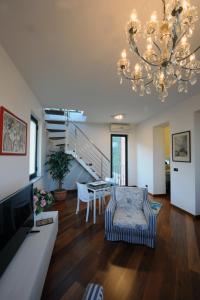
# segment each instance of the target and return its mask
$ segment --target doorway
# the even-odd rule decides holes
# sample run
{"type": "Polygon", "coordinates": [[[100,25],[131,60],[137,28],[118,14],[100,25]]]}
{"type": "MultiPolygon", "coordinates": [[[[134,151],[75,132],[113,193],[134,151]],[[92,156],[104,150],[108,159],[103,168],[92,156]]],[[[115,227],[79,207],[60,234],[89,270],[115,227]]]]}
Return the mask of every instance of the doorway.
{"type": "Polygon", "coordinates": [[[170,179],[170,128],[171,127],[168,126],[164,127],[164,138],[165,156],[165,171],[166,189],[166,193],[169,197],[170,195],[170,186],[171,188],[170,179]]]}
{"type": "Polygon", "coordinates": [[[154,127],[153,136],[153,194],[157,195],[166,194],[170,197],[170,177],[171,179],[170,172],[170,128],[169,123],[165,123],[158,126],[154,127]]]}
{"type": "Polygon", "coordinates": [[[128,152],[127,145],[128,141],[128,137],[127,135],[117,134],[112,134],[111,137],[111,177],[115,179],[115,182],[121,186],[125,186],[128,185],[128,167],[127,162],[128,152]]]}

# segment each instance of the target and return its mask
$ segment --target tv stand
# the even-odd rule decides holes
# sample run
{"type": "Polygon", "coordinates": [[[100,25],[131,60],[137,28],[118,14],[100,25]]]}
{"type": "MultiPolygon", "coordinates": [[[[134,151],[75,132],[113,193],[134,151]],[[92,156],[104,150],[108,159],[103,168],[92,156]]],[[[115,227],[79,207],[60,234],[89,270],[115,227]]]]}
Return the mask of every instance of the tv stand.
{"type": "MultiPolygon", "coordinates": [[[[40,227],[39,232],[38,231],[38,227],[34,227],[32,231],[37,231],[37,234],[28,234],[26,238],[20,247],[0,279],[0,299],[3,300],[13,299],[34,300],[39,300],[41,296],[53,249],[58,230],[58,212],[56,211],[42,213],[47,218],[53,217],[54,221],[53,223],[40,227]]],[[[35,222],[38,218],[37,216],[35,222]]]]}

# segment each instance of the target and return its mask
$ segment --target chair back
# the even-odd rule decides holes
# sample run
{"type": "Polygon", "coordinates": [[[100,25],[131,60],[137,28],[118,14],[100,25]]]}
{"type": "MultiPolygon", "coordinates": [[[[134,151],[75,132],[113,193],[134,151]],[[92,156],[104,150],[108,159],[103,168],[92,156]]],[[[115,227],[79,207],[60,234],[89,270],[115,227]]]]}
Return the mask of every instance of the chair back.
{"type": "Polygon", "coordinates": [[[78,197],[81,201],[86,202],[90,201],[90,196],[88,191],[87,184],[82,184],[77,182],[78,197]]]}
{"type": "Polygon", "coordinates": [[[141,210],[143,207],[143,203],[146,199],[147,195],[147,191],[145,188],[131,187],[123,187],[119,186],[121,187],[115,187],[115,191],[114,194],[116,202],[118,207],[129,208],[134,208],[137,210],[141,210]]]}

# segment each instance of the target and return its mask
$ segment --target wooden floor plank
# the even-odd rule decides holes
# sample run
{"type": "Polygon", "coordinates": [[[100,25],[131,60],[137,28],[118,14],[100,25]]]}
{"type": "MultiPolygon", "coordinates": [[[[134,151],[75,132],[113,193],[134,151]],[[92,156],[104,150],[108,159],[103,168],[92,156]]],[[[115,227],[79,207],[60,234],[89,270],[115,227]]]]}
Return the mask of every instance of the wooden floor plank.
{"type": "Polygon", "coordinates": [[[109,242],[104,239],[104,215],[97,216],[97,224],[93,225],[92,212],[88,223],[85,222],[86,207],[82,203],[80,212],[77,216],[75,213],[76,203],[76,195],[70,192],[66,201],[56,203],[52,209],[59,211],[59,231],[57,241],[56,241],[43,292],[42,300],[77,300],[81,299],[85,288],[89,282],[95,282],[104,286],[105,300],[147,300],[152,299],[156,300],[175,299],[186,300],[199,298],[200,290],[200,259],[199,255],[200,235],[200,220],[194,218],[170,205],[169,199],[163,197],[158,200],[164,204],[157,219],[157,239],[156,248],[152,249],[139,245],[134,245],[122,242],[109,242]]]}

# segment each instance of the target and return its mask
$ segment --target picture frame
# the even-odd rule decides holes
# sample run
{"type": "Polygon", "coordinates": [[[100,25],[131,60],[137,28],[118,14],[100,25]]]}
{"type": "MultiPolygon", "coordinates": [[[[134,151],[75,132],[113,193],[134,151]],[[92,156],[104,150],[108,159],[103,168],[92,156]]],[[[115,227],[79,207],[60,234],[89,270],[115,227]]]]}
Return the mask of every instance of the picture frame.
{"type": "Polygon", "coordinates": [[[185,132],[181,132],[173,134],[172,135],[172,161],[177,162],[183,162],[190,163],[191,161],[191,132],[189,131],[183,131],[185,132]]]}
{"type": "Polygon", "coordinates": [[[22,120],[15,115],[4,107],[2,105],[0,108],[0,155],[24,155],[24,157],[27,153],[27,123],[22,120]]]}

